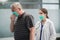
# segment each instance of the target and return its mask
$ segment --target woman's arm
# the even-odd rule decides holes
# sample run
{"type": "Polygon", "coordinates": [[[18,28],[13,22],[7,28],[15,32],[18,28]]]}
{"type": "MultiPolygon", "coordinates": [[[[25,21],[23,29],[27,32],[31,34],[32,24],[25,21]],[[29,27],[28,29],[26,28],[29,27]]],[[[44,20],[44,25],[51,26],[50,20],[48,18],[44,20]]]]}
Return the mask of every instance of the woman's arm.
{"type": "Polygon", "coordinates": [[[50,40],[56,40],[56,32],[54,26],[53,22],[52,24],[51,22],[50,29],[50,40]]]}

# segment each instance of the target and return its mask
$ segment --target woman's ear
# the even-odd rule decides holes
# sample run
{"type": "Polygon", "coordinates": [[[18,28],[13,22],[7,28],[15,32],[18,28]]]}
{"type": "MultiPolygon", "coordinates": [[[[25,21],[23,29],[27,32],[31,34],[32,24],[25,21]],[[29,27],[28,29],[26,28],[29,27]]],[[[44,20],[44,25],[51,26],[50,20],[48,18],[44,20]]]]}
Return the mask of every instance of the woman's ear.
{"type": "Polygon", "coordinates": [[[47,16],[47,14],[43,14],[46,16],[47,16]]]}
{"type": "Polygon", "coordinates": [[[43,14],[46,16],[48,14],[43,14]]]}

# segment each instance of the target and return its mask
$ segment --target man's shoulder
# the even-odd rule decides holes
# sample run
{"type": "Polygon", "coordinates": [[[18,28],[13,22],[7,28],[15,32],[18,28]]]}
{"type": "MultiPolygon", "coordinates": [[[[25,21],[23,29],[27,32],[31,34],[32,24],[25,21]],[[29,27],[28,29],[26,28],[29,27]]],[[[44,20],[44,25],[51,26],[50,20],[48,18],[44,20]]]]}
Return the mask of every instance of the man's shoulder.
{"type": "Polygon", "coordinates": [[[25,12],[25,16],[33,16],[30,14],[25,12]]]}
{"type": "Polygon", "coordinates": [[[34,18],[33,17],[31,14],[27,13],[25,13],[24,17],[29,17],[32,18],[30,17],[34,18]]]}

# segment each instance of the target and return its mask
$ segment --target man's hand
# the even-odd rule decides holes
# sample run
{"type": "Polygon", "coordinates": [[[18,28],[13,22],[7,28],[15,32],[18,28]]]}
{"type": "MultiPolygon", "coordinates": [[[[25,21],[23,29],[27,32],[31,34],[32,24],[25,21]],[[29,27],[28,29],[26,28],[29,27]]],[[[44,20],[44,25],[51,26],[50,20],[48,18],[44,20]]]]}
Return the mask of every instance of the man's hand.
{"type": "Polygon", "coordinates": [[[11,15],[10,20],[11,18],[11,22],[14,22],[16,17],[15,15],[11,15]]]}

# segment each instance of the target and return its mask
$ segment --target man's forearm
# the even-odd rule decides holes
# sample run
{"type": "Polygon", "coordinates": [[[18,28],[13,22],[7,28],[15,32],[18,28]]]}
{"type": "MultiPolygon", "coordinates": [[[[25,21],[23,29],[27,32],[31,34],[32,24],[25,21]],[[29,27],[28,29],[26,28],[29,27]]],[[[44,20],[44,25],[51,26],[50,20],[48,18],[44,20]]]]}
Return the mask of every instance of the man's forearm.
{"type": "Polygon", "coordinates": [[[35,31],[33,27],[30,31],[30,40],[34,40],[35,36],[35,31]]]}
{"type": "Polygon", "coordinates": [[[11,32],[14,32],[14,21],[11,21],[10,28],[11,32]]]}
{"type": "Polygon", "coordinates": [[[11,20],[10,28],[11,32],[14,32],[14,24],[16,16],[12,14],[10,18],[11,20]]]}
{"type": "Polygon", "coordinates": [[[30,40],[34,40],[34,34],[32,33],[30,33],[30,40]]]}

